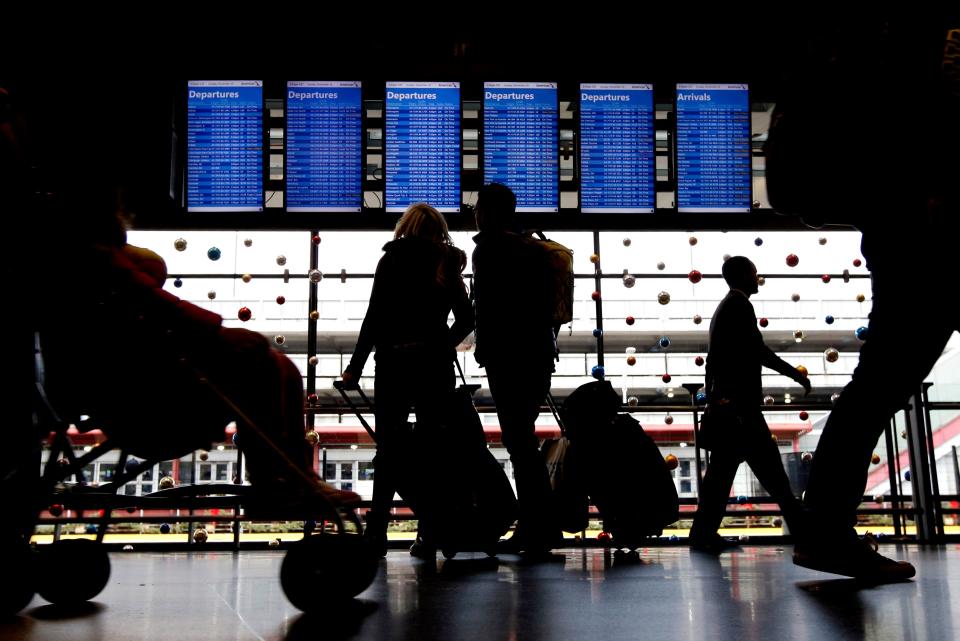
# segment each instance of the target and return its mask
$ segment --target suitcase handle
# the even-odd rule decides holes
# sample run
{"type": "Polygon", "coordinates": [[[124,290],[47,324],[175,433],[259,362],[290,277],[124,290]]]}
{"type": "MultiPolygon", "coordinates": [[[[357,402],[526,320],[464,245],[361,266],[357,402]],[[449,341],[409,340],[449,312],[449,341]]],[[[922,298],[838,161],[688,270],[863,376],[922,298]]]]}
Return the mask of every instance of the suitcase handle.
{"type": "Polygon", "coordinates": [[[481,385],[477,384],[467,384],[465,376],[463,370],[459,362],[459,359],[455,356],[453,360],[456,367],[458,373],[462,382],[461,387],[467,390],[471,396],[480,389],[481,385]]]}
{"type": "Polygon", "coordinates": [[[365,405],[373,412],[373,405],[365,393],[357,382],[346,384],[341,380],[334,380],[333,387],[338,390],[344,400],[350,407],[353,411],[370,437],[376,442],[377,438],[374,430],[362,415],[357,405],[347,393],[347,390],[352,390],[357,392],[365,405]]]}

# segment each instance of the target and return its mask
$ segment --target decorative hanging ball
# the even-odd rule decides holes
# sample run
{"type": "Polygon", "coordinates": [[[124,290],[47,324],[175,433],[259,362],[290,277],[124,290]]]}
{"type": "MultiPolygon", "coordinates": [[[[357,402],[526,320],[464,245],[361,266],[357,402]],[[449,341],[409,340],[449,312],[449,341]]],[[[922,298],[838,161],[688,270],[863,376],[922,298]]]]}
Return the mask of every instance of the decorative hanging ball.
{"type": "Polygon", "coordinates": [[[677,457],[673,454],[668,454],[664,459],[664,461],[668,470],[672,470],[676,469],[679,465],[679,461],[677,457]]]}
{"type": "Polygon", "coordinates": [[[285,336],[281,334],[277,334],[274,338],[275,343],[279,346],[284,344],[285,342],[285,336]]]}
{"type": "Polygon", "coordinates": [[[669,304],[671,298],[669,293],[665,291],[661,291],[658,295],[658,300],[659,304],[664,305],[669,304]]]}
{"type": "Polygon", "coordinates": [[[840,394],[838,393],[833,393],[830,398],[831,402],[832,403],[836,403],[839,398],[840,398],[840,394]]]}
{"type": "Polygon", "coordinates": [[[860,293],[856,295],[856,300],[858,303],[862,303],[866,300],[864,294],[860,293]]]}
{"type": "Polygon", "coordinates": [[[879,504],[880,504],[884,503],[885,499],[884,495],[882,494],[877,494],[873,496],[874,503],[875,502],[879,504]]]}
{"type": "Polygon", "coordinates": [[[831,315],[826,315],[825,320],[826,324],[830,325],[834,323],[835,322],[835,318],[831,315]]]}
{"type": "Polygon", "coordinates": [[[599,301],[601,297],[601,295],[600,291],[596,291],[592,292],[591,297],[593,301],[599,301]]]}
{"type": "Polygon", "coordinates": [[[309,365],[314,366],[314,367],[319,363],[319,359],[318,356],[314,355],[309,357],[308,361],[309,365]]]}
{"type": "Polygon", "coordinates": [[[632,346],[627,346],[629,347],[625,348],[625,353],[629,355],[631,354],[635,354],[636,352],[636,348],[632,346]]]}
{"type": "Polygon", "coordinates": [[[205,543],[208,538],[208,534],[206,530],[202,528],[196,529],[193,534],[193,539],[196,543],[201,544],[205,543]]]}
{"type": "Polygon", "coordinates": [[[594,328],[592,332],[594,338],[598,338],[602,337],[604,331],[600,328],[594,328]]]}
{"type": "Polygon", "coordinates": [[[276,538],[274,539],[273,539],[268,542],[268,546],[271,548],[275,548],[279,547],[280,543],[280,539],[276,538]]]}
{"type": "Polygon", "coordinates": [[[672,425],[674,421],[674,417],[672,415],[668,414],[667,414],[664,419],[665,424],[668,425],[672,425]]]}
{"type": "Polygon", "coordinates": [[[605,543],[611,541],[611,534],[605,531],[601,531],[597,536],[597,540],[605,543]]]}
{"type": "Polygon", "coordinates": [[[163,523],[159,526],[159,530],[161,534],[169,534],[171,530],[171,526],[167,523],[163,523]]]}
{"type": "Polygon", "coordinates": [[[698,240],[696,236],[691,236],[688,238],[688,242],[690,246],[694,246],[698,244],[698,240]]]}
{"type": "Polygon", "coordinates": [[[207,292],[207,296],[209,300],[213,300],[215,299],[217,295],[215,290],[210,290],[207,292]]]}
{"type": "Polygon", "coordinates": [[[624,247],[628,247],[631,246],[632,242],[630,238],[629,237],[625,237],[622,242],[624,247]]]}
{"type": "Polygon", "coordinates": [[[209,459],[209,454],[206,450],[201,450],[198,455],[198,457],[201,461],[205,461],[209,459]]]}
{"type": "Polygon", "coordinates": [[[699,283],[702,279],[702,273],[696,269],[692,269],[688,274],[688,278],[691,283],[695,284],[699,283]]]}
{"type": "Polygon", "coordinates": [[[762,328],[766,328],[769,324],[769,320],[765,317],[761,317],[758,321],[758,325],[762,328]]]}
{"type": "Polygon", "coordinates": [[[703,357],[701,356],[697,356],[694,360],[695,364],[698,368],[703,366],[705,362],[703,357]]]}
{"type": "Polygon", "coordinates": [[[786,262],[787,266],[792,267],[796,267],[799,262],[799,257],[795,254],[789,254],[786,258],[786,262]]]}
{"type": "Polygon", "coordinates": [[[661,378],[662,378],[663,383],[670,383],[672,379],[671,375],[668,373],[664,373],[661,378]]]}
{"type": "Polygon", "coordinates": [[[758,286],[765,286],[766,282],[765,277],[763,276],[758,276],[757,278],[757,282],[758,286]]]}
{"type": "Polygon", "coordinates": [[[319,319],[319,314],[318,310],[312,310],[309,314],[310,319],[315,321],[319,319]]]}
{"type": "Polygon", "coordinates": [[[783,521],[784,520],[780,517],[775,517],[772,522],[775,528],[776,527],[782,527],[783,521]]]}
{"type": "Polygon", "coordinates": [[[632,326],[635,322],[635,318],[632,316],[627,316],[625,319],[626,324],[632,326]]]}
{"type": "Polygon", "coordinates": [[[857,258],[855,259],[854,259],[852,263],[854,267],[859,267],[863,264],[862,263],[861,259],[857,258]]]}
{"type": "Polygon", "coordinates": [[[768,395],[764,397],[763,401],[764,405],[773,405],[775,402],[774,396],[768,395]]]}
{"type": "Polygon", "coordinates": [[[600,258],[599,254],[595,253],[594,253],[590,255],[589,259],[592,264],[596,264],[599,263],[600,258]]]}
{"type": "Polygon", "coordinates": [[[911,472],[908,468],[908,470],[904,471],[903,476],[904,480],[908,482],[911,481],[911,472]]]}
{"type": "Polygon", "coordinates": [[[665,268],[665,263],[661,261],[657,263],[657,269],[661,271],[663,271],[665,268]]]}
{"type": "Polygon", "coordinates": [[[311,283],[317,284],[323,279],[323,275],[321,271],[317,269],[311,269],[308,273],[308,277],[311,283]]]}
{"type": "Polygon", "coordinates": [[[245,273],[241,276],[241,280],[245,283],[249,283],[252,279],[252,275],[248,273],[245,273]]]}
{"type": "Polygon", "coordinates": [[[823,274],[821,277],[822,282],[826,284],[830,282],[831,280],[831,275],[829,274],[823,274]]]}
{"type": "Polygon", "coordinates": [[[277,295],[276,301],[278,305],[282,305],[285,304],[286,300],[284,296],[283,295],[279,295],[278,297],[277,295]]]}
{"type": "Polygon", "coordinates": [[[623,277],[623,285],[627,288],[632,288],[635,284],[636,280],[635,276],[631,275],[632,274],[628,274],[623,277]]]}
{"type": "Polygon", "coordinates": [[[244,306],[239,309],[237,315],[238,319],[244,322],[249,321],[252,317],[252,312],[249,308],[244,306]]]}
{"type": "Polygon", "coordinates": [[[169,476],[165,476],[160,479],[159,484],[159,489],[163,490],[164,489],[169,489],[175,487],[175,481],[173,477],[169,476]]]}
{"type": "Polygon", "coordinates": [[[314,245],[319,245],[321,242],[321,237],[318,235],[313,235],[311,240],[314,245]]]}
{"type": "Polygon", "coordinates": [[[636,396],[632,396],[627,399],[627,403],[629,407],[634,407],[638,406],[639,401],[637,397],[636,396]]]}
{"type": "Polygon", "coordinates": [[[286,265],[287,261],[287,258],[283,255],[278,255],[276,258],[276,262],[278,266],[282,266],[286,265]]]}
{"type": "Polygon", "coordinates": [[[248,248],[252,246],[253,242],[254,241],[250,238],[246,238],[243,242],[244,246],[248,248]]]}
{"type": "Polygon", "coordinates": [[[794,331],[794,339],[797,341],[802,341],[805,337],[803,330],[799,330],[799,329],[794,331]]]}
{"type": "Polygon", "coordinates": [[[187,241],[183,238],[177,238],[174,242],[174,247],[176,251],[181,252],[185,251],[187,248],[187,241]]]}
{"type": "Polygon", "coordinates": [[[221,257],[221,250],[216,247],[210,247],[207,252],[208,259],[212,261],[218,261],[221,257]]]}
{"type": "Polygon", "coordinates": [[[798,415],[799,419],[802,421],[806,421],[809,419],[809,415],[807,411],[803,410],[801,410],[798,415]]]}
{"type": "Polygon", "coordinates": [[[632,355],[631,355],[626,358],[626,362],[628,366],[634,366],[636,363],[636,357],[632,355]]]}
{"type": "Polygon", "coordinates": [[[64,511],[64,506],[61,504],[53,504],[49,506],[48,511],[52,517],[58,517],[62,515],[64,511]]]}
{"type": "Polygon", "coordinates": [[[798,365],[797,367],[796,365],[796,370],[805,378],[809,376],[809,373],[807,369],[804,365],[798,365]]]}
{"type": "Polygon", "coordinates": [[[174,287],[178,288],[182,287],[183,283],[182,279],[178,278],[177,277],[174,281],[174,287]]]}
{"type": "Polygon", "coordinates": [[[826,361],[832,363],[837,361],[839,357],[839,351],[832,347],[825,350],[824,355],[826,361]]]}
{"type": "Polygon", "coordinates": [[[602,380],[604,376],[605,372],[604,367],[600,365],[596,365],[591,369],[591,374],[595,379],[602,380]]]}
{"type": "Polygon", "coordinates": [[[315,445],[319,443],[319,434],[315,431],[311,429],[306,432],[306,441],[311,445],[315,445]]]}
{"type": "Polygon", "coordinates": [[[880,464],[881,460],[881,458],[878,453],[873,453],[871,459],[871,463],[875,465],[876,465],[880,464]]]}
{"type": "Polygon", "coordinates": [[[866,341],[868,334],[868,327],[864,326],[860,326],[855,330],[855,334],[856,338],[862,341],[866,341]]]}
{"type": "Polygon", "coordinates": [[[312,392],[307,395],[307,402],[311,404],[314,404],[318,402],[318,395],[314,392],[312,392]]]}
{"type": "Polygon", "coordinates": [[[754,239],[754,245],[758,247],[762,246],[764,241],[761,237],[758,237],[754,239]]]}
{"type": "Polygon", "coordinates": [[[798,293],[793,293],[791,296],[791,300],[794,302],[799,302],[801,297],[800,296],[798,293]]]}
{"type": "Polygon", "coordinates": [[[665,349],[670,347],[671,343],[671,341],[668,337],[664,336],[659,339],[659,343],[660,347],[665,349]]]}
{"type": "Polygon", "coordinates": [[[693,316],[693,322],[698,325],[702,323],[703,319],[702,318],[699,314],[697,314],[693,316]]]}
{"type": "Polygon", "coordinates": [[[702,390],[698,390],[694,397],[697,404],[704,404],[707,400],[707,396],[704,390],[700,389],[702,390]]]}
{"type": "Polygon", "coordinates": [[[810,463],[813,459],[813,454],[810,452],[803,452],[801,456],[801,460],[805,463],[810,463]]]}
{"type": "Polygon", "coordinates": [[[819,239],[819,243],[821,246],[827,244],[827,238],[825,237],[820,237],[819,239]]]}
{"type": "Polygon", "coordinates": [[[729,254],[724,254],[722,258],[723,262],[727,262],[732,256],[729,254]]]}

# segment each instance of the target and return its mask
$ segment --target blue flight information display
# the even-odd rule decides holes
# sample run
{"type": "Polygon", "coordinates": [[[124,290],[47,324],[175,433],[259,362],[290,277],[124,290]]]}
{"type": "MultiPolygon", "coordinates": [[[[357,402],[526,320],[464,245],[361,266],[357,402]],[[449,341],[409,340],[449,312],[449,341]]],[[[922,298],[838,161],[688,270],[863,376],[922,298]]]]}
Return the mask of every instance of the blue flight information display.
{"type": "Polygon", "coordinates": [[[296,82],[287,82],[286,111],[286,211],[315,212],[360,212],[362,203],[362,126],[361,83],[357,81],[337,82],[324,81],[296,82]]]}
{"type": "Polygon", "coordinates": [[[462,198],[460,183],[461,148],[461,118],[460,86],[459,82],[429,83],[387,82],[386,87],[385,195],[387,212],[402,212],[411,204],[424,201],[444,213],[460,212],[462,198]]]}
{"type": "Polygon", "coordinates": [[[188,81],[187,114],[187,212],[237,211],[263,211],[263,114],[262,81],[188,81]]]}
{"type": "Polygon", "coordinates": [[[483,161],[484,181],[502,183],[511,188],[517,196],[517,212],[559,211],[558,164],[558,108],[556,83],[544,83],[486,82],[484,86],[483,115],[483,161]]]}
{"type": "Polygon", "coordinates": [[[580,167],[581,173],[580,204],[582,213],[654,213],[656,206],[656,173],[653,87],[649,84],[580,84],[580,167]]]}
{"type": "Polygon", "coordinates": [[[676,93],[678,198],[678,212],[751,212],[752,189],[751,120],[747,84],[678,84],[676,93]]]}

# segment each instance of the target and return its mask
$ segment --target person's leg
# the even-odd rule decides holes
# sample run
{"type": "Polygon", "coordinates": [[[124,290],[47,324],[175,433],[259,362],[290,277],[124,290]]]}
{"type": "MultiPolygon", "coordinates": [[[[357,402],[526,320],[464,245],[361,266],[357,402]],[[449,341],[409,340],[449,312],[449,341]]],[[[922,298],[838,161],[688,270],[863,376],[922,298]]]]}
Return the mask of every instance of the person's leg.
{"type": "Polygon", "coordinates": [[[769,429],[762,415],[758,415],[753,418],[757,422],[757,432],[745,442],[744,455],[747,463],[763,487],[778,504],[791,531],[795,536],[805,531],[806,521],[801,503],[794,493],[782,463],[778,446],[770,436],[769,429]]]}
{"type": "Polygon", "coordinates": [[[708,545],[717,540],[718,531],[723,519],[734,478],[743,458],[732,449],[718,448],[711,452],[710,462],[701,485],[695,517],[690,532],[691,546],[708,545]]]}
{"type": "Polygon", "coordinates": [[[499,367],[491,364],[486,367],[491,392],[496,406],[502,434],[502,440],[510,455],[516,484],[520,513],[515,534],[519,543],[534,549],[547,547],[560,536],[559,527],[554,524],[550,510],[550,483],[545,463],[539,449],[539,440],[535,434],[535,422],[550,385],[551,373],[547,371],[535,372],[510,366],[499,367]]]}

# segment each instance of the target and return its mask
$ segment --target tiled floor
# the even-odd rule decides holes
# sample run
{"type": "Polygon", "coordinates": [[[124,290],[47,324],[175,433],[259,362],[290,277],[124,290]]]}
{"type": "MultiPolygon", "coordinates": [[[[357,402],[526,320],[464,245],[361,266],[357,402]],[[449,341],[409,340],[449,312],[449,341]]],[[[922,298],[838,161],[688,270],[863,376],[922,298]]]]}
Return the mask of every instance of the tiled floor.
{"type": "Polygon", "coordinates": [[[788,547],[748,546],[717,559],[689,553],[683,546],[645,549],[639,561],[621,560],[600,549],[564,549],[565,560],[534,565],[524,564],[515,557],[488,559],[480,554],[432,564],[413,559],[403,551],[391,551],[372,586],[349,605],[327,615],[302,615],[286,602],[277,580],[282,552],[204,553],[119,553],[112,555],[113,573],[107,588],[85,612],[63,612],[37,598],[20,616],[0,624],[0,639],[216,641],[224,640],[335,639],[539,640],[694,639],[768,640],[915,639],[927,641],[960,639],[960,545],[933,548],[885,546],[881,551],[916,563],[919,575],[911,582],[872,588],[792,566],[788,547]]]}

